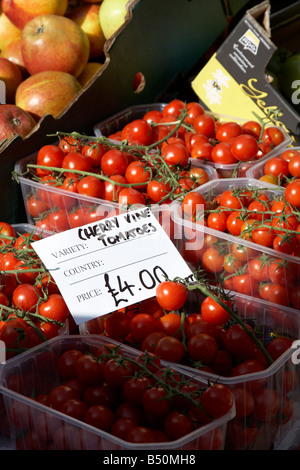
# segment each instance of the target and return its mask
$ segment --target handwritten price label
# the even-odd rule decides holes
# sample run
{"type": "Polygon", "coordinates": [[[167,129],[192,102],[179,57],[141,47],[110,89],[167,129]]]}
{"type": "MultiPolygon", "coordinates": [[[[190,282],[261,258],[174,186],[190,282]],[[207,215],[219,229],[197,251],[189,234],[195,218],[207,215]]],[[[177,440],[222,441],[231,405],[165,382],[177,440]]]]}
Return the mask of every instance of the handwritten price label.
{"type": "Polygon", "coordinates": [[[175,247],[149,208],[143,208],[102,220],[94,224],[72,229],[32,243],[33,247],[57,284],[77,325],[78,324],[111,312],[119,308],[124,307],[154,296],[158,284],[168,278],[172,279],[179,276],[183,278],[192,278],[192,272],[175,247]]]}

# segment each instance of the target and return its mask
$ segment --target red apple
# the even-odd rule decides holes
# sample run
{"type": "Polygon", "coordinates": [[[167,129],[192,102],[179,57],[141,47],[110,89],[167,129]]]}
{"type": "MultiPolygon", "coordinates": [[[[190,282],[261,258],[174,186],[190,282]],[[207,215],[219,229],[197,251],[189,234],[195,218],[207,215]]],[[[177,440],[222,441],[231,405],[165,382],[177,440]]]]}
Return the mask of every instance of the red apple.
{"type": "Polygon", "coordinates": [[[87,36],[80,26],[67,17],[55,15],[40,15],[28,22],[22,32],[21,48],[25,66],[28,71],[31,75],[41,72],[48,71],[61,71],[75,76],[76,77],[81,73],[88,61],[89,55],[89,41],[87,36]]]}
{"type": "Polygon", "coordinates": [[[5,139],[9,139],[19,135],[24,138],[35,126],[36,122],[31,115],[17,106],[12,104],[4,104],[0,106],[0,143],[5,139]]]}
{"type": "Polygon", "coordinates": [[[26,69],[23,58],[21,48],[21,37],[19,37],[14,39],[1,49],[1,57],[3,57],[7,59],[18,66],[22,74],[23,78],[24,79],[28,77],[28,72],[26,69]]]}
{"type": "Polygon", "coordinates": [[[76,77],[65,72],[57,71],[46,71],[32,75],[22,82],[17,89],[16,96],[16,105],[17,105],[31,114],[37,121],[46,114],[50,114],[57,117],[71,101],[82,88],[76,77]]]}
{"type": "Polygon", "coordinates": [[[103,53],[103,49],[105,41],[106,40],[102,31],[100,24],[99,16],[100,4],[81,4],[76,8],[72,9],[68,15],[68,17],[77,23],[83,30],[87,34],[90,44],[90,50],[89,59],[99,58],[103,53]]]}
{"type": "Polygon", "coordinates": [[[11,22],[4,13],[0,13],[0,50],[2,50],[9,43],[16,38],[21,37],[21,30],[12,24],[11,22]]]}
{"type": "Polygon", "coordinates": [[[18,66],[10,61],[6,58],[0,57],[0,80],[5,83],[5,102],[8,104],[15,104],[15,96],[17,88],[23,79],[22,74],[18,66]]]}
{"type": "Polygon", "coordinates": [[[84,86],[92,79],[98,70],[100,70],[103,65],[102,63],[94,62],[89,62],[84,69],[80,75],[79,74],[78,80],[81,85],[84,86]]]}
{"type": "Polygon", "coordinates": [[[22,30],[26,24],[35,17],[40,15],[47,14],[63,15],[66,13],[68,6],[68,0],[2,0],[1,4],[2,10],[12,23],[20,29],[22,30]]]}

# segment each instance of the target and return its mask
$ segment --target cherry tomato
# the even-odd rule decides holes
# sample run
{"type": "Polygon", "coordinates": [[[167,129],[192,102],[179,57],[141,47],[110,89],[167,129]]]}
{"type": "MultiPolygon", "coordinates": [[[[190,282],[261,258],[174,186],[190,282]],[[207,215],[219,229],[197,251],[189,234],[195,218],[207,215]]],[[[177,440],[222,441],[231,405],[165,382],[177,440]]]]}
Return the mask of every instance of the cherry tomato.
{"type": "Polygon", "coordinates": [[[150,314],[144,313],[139,313],[132,318],[130,324],[130,333],[133,340],[139,344],[141,344],[145,337],[149,335],[150,333],[161,330],[161,326],[158,320],[150,314]]]}
{"type": "Polygon", "coordinates": [[[167,336],[165,332],[158,330],[160,331],[155,331],[147,335],[143,340],[141,344],[141,351],[145,351],[154,353],[157,342],[163,337],[167,336]]]}
{"type": "Polygon", "coordinates": [[[51,407],[56,410],[60,410],[63,404],[69,400],[72,399],[79,399],[78,392],[74,389],[68,386],[64,385],[58,385],[51,390],[49,394],[49,402],[51,407]]]}
{"type": "Polygon", "coordinates": [[[15,237],[16,235],[15,231],[12,225],[6,222],[0,222],[0,237],[1,243],[5,244],[9,244],[10,242],[10,238],[5,238],[8,237],[15,237]]]}
{"type": "Polygon", "coordinates": [[[152,201],[156,204],[164,199],[166,203],[167,201],[168,196],[172,189],[171,185],[167,182],[160,180],[152,179],[147,185],[147,193],[152,201]]]}
{"type": "Polygon", "coordinates": [[[142,404],[142,398],[144,393],[152,384],[150,378],[146,376],[133,376],[127,378],[123,384],[122,393],[123,399],[127,402],[138,406],[142,404]]]}
{"type": "Polygon", "coordinates": [[[190,433],[194,430],[194,425],[192,419],[184,414],[178,411],[171,411],[166,417],[164,421],[164,430],[166,434],[170,440],[174,440],[179,439],[186,435],[190,433]]]}
{"type": "Polygon", "coordinates": [[[124,176],[123,175],[115,174],[116,175],[111,175],[109,179],[111,181],[103,181],[103,189],[102,196],[103,194],[103,199],[113,202],[117,202],[120,191],[124,188],[123,184],[128,184],[128,182],[124,176]],[[122,184],[117,184],[120,183],[122,184]]]}
{"type": "Polygon", "coordinates": [[[188,102],[186,107],[187,109],[187,115],[185,119],[185,122],[192,125],[196,117],[205,113],[205,111],[201,104],[197,102],[188,102]]]}
{"type": "Polygon", "coordinates": [[[243,161],[251,161],[255,159],[258,151],[258,143],[256,138],[249,134],[243,134],[236,137],[232,140],[231,145],[231,151],[236,160],[243,161]]]}
{"type": "Polygon", "coordinates": [[[243,225],[244,221],[243,220],[240,216],[241,215],[240,211],[232,211],[228,216],[226,220],[226,227],[229,233],[233,235],[239,236],[241,233],[241,229],[243,225]]]}
{"type": "Polygon", "coordinates": [[[75,419],[82,420],[83,420],[87,409],[87,406],[82,400],[73,398],[66,401],[63,404],[60,408],[60,412],[61,412],[75,419]]]}
{"type": "Polygon", "coordinates": [[[277,127],[273,126],[271,126],[265,128],[262,136],[262,141],[270,144],[272,148],[277,146],[284,141],[285,138],[283,133],[282,130],[277,127]]]}
{"type": "Polygon", "coordinates": [[[127,439],[127,435],[132,429],[136,428],[138,424],[134,419],[126,418],[119,418],[113,422],[111,429],[111,434],[121,439],[125,440],[127,439]]]}
{"type": "Polygon", "coordinates": [[[178,143],[170,143],[163,147],[161,154],[162,157],[167,164],[171,166],[174,165],[179,165],[183,167],[187,165],[190,157],[189,153],[185,145],[178,143]]]}
{"type": "Polygon", "coordinates": [[[201,305],[201,312],[203,320],[207,321],[215,325],[222,325],[228,321],[231,318],[230,313],[227,312],[224,307],[221,306],[217,301],[210,297],[206,297],[201,305]]]}
{"type": "Polygon", "coordinates": [[[60,356],[57,362],[57,369],[60,376],[63,380],[68,380],[76,377],[76,374],[75,365],[77,361],[83,354],[84,353],[79,350],[73,349],[69,349],[71,350],[68,350],[60,356]]]}
{"type": "Polygon", "coordinates": [[[277,393],[275,390],[268,388],[261,388],[258,390],[256,390],[253,396],[254,400],[254,412],[255,418],[259,421],[266,422],[270,422],[276,415],[279,409],[279,398],[277,393]]]}
{"type": "Polygon", "coordinates": [[[201,397],[201,404],[205,411],[211,416],[218,418],[224,415],[229,412],[233,405],[234,401],[233,395],[230,390],[226,385],[220,384],[213,384],[204,391],[201,397]]]}
{"type": "Polygon", "coordinates": [[[283,354],[290,348],[292,347],[292,341],[290,338],[284,337],[275,337],[269,344],[267,348],[267,351],[270,355],[274,361],[280,357],[283,354]]]}
{"type": "Polygon", "coordinates": [[[12,296],[12,301],[13,305],[19,309],[31,312],[35,312],[37,308],[38,303],[41,297],[41,293],[39,289],[35,286],[31,284],[20,284],[14,289],[12,296]]]}
{"type": "Polygon", "coordinates": [[[122,140],[127,140],[129,145],[138,145],[145,146],[150,145],[153,141],[153,134],[151,125],[143,119],[135,119],[124,126],[121,135],[122,140]]]}
{"type": "Polygon", "coordinates": [[[129,164],[126,170],[125,175],[126,180],[127,179],[128,183],[132,183],[132,187],[136,187],[138,189],[145,187],[150,180],[151,178],[151,174],[149,170],[147,170],[145,162],[138,161],[134,161],[129,164]],[[146,183],[144,185],[140,184],[142,183],[146,183]]]}
{"type": "Polygon", "coordinates": [[[110,149],[102,155],[101,164],[101,168],[104,174],[108,176],[119,174],[124,176],[126,169],[128,165],[128,160],[126,156],[125,152],[121,151],[117,149],[110,149]]]}
{"type": "Polygon", "coordinates": [[[155,436],[153,430],[147,427],[143,426],[136,426],[129,431],[126,436],[126,441],[133,443],[151,443],[155,442],[155,436]]]}
{"type": "Polygon", "coordinates": [[[102,381],[102,366],[92,355],[88,354],[84,354],[78,358],[75,364],[75,369],[77,378],[81,381],[88,385],[93,385],[98,383],[102,381]]]}
{"type": "Polygon", "coordinates": [[[183,360],[185,354],[185,350],[183,344],[178,338],[170,336],[165,336],[158,340],[154,349],[154,354],[156,354],[163,360],[172,362],[179,363],[183,360]]]}
{"type": "Polygon", "coordinates": [[[54,320],[60,322],[65,322],[69,315],[69,310],[65,301],[61,294],[51,294],[47,299],[47,300],[39,305],[38,310],[39,314],[48,319],[54,320]]]}
{"type": "Polygon", "coordinates": [[[242,133],[242,130],[241,125],[236,122],[232,121],[228,121],[230,122],[225,122],[220,124],[217,129],[216,132],[216,139],[222,142],[226,142],[229,141],[235,137],[236,137],[242,133]]]}
{"type": "Polygon", "coordinates": [[[224,260],[224,255],[219,251],[215,248],[207,248],[203,253],[201,261],[202,267],[207,271],[211,273],[215,273],[220,272],[223,270],[224,260]]]}
{"type": "Polygon", "coordinates": [[[83,146],[81,142],[81,141],[76,139],[71,136],[63,136],[60,140],[58,146],[65,154],[73,152],[81,152],[83,146]]]}
{"type": "Polygon", "coordinates": [[[249,261],[248,266],[248,271],[251,277],[260,282],[264,282],[268,280],[268,265],[267,261],[265,261],[263,257],[259,258],[254,258],[249,261]]]}
{"type": "Polygon", "coordinates": [[[300,180],[295,180],[288,184],[285,189],[284,196],[286,201],[290,204],[296,207],[300,207],[300,180]]]}
{"type": "Polygon", "coordinates": [[[252,135],[258,139],[260,138],[262,128],[259,122],[257,121],[250,120],[242,124],[242,131],[244,134],[248,134],[252,135]]]}
{"type": "Polygon", "coordinates": [[[205,198],[200,193],[193,191],[192,191],[186,195],[183,199],[182,204],[182,208],[185,215],[191,215],[195,218],[198,214],[202,214],[205,208],[206,204],[205,198]]]}
{"type": "Polygon", "coordinates": [[[141,205],[145,205],[146,201],[144,195],[138,190],[134,188],[128,187],[121,189],[118,195],[118,203],[122,205],[127,206],[136,204],[141,205]]]}
{"type": "Polygon", "coordinates": [[[218,346],[216,340],[211,336],[205,333],[196,334],[189,339],[187,346],[187,350],[190,358],[194,361],[200,361],[204,364],[210,364],[214,358],[218,350],[218,346]]]}
{"type": "Polygon", "coordinates": [[[144,393],[142,399],[142,405],[144,410],[148,413],[153,415],[162,417],[167,415],[170,409],[170,405],[167,393],[165,389],[161,386],[154,386],[147,389],[144,393]]]}
{"type": "Polygon", "coordinates": [[[103,189],[103,185],[101,180],[95,176],[90,175],[84,177],[78,181],[77,187],[77,191],[79,194],[91,197],[100,198],[102,197],[103,189]]]}
{"type": "MultiPolygon", "coordinates": [[[[92,167],[91,162],[91,160],[87,157],[77,152],[72,152],[67,154],[66,154],[62,162],[62,168],[66,170],[78,170],[88,172],[90,172],[92,167]]],[[[63,173],[67,176],[70,173],[68,172],[63,173]]]]}
{"type": "Polygon", "coordinates": [[[102,144],[91,141],[84,145],[81,152],[84,156],[88,157],[91,161],[92,167],[98,167],[101,163],[102,156],[103,156],[105,152],[105,148],[102,144]]]}
{"type": "Polygon", "coordinates": [[[130,319],[127,314],[120,312],[111,312],[105,319],[104,324],[106,335],[114,339],[119,340],[129,335],[130,329],[130,319]]]}
{"type": "Polygon", "coordinates": [[[159,123],[163,115],[162,113],[163,112],[158,109],[153,109],[155,110],[151,110],[145,113],[142,119],[150,124],[153,123],[159,123]]]}
{"type": "Polygon", "coordinates": [[[225,164],[231,164],[236,163],[236,159],[232,152],[231,145],[229,142],[225,141],[224,142],[220,142],[215,145],[212,150],[211,155],[211,159],[214,163],[225,164]]]}
{"type": "Polygon", "coordinates": [[[229,327],[226,331],[223,338],[223,343],[227,351],[229,351],[233,356],[248,357],[248,358],[252,357],[255,347],[254,341],[243,327],[238,324],[236,324],[229,327]]]}
{"type": "Polygon", "coordinates": [[[160,306],[164,309],[169,311],[176,310],[180,309],[185,303],[187,299],[188,292],[186,286],[180,282],[168,281],[164,281],[157,285],[156,292],[156,298],[160,306]]]}
{"type": "Polygon", "coordinates": [[[213,137],[215,134],[215,121],[213,117],[208,114],[204,113],[205,114],[200,115],[195,118],[193,123],[193,127],[196,132],[201,133],[207,136],[208,137],[213,137]]]}
{"type": "Polygon", "coordinates": [[[104,381],[109,385],[115,387],[122,387],[125,381],[128,377],[132,376],[133,372],[132,366],[130,362],[126,361],[122,358],[122,361],[118,361],[118,359],[110,358],[104,365],[102,371],[104,381]]]}
{"type": "MultiPolygon", "coordinates": [[[[61,168],[62,164],[65,154],[61,149],[61,148],[55,145],[45,145],[40,148],[37,154],[36,161],[37,165],[50,167],[61,168]]],[[[40,168],[36,169],[38,175],[41,176],[50,175],[53,171],[40,168]]]]}
{"type": "Polygon", "coordinates": [[[114,421],[114,415],[112,411],[107,407],[103,405],[93,405],[86,410],[84,417],[84,422],[89,425],[93,426],[99,429],[109,432],[111,428],[114,421]]]}
{"type": "Polygon", "coordinates": [[[85,403],[86,403],[88,407],[95,405],[103,405],[109,408],[114,409],[118,403],[119,397],[119,390],[116,388],[109,385],[105,382],[101,382],[94,385],[87,386],[83,393],[83,399],[85,403]]]}
{"type": "Polygon", "coordinates": [[[185,107],[185,105],[183,101],[179,99],[173,99],[165,106],[164,107],[162,111],[163,116],[179,117],[185,107]]]}
{"type": "Polygon", "coordinates": [[[192,159],[196,159],[206,161],[212,161],[212,152],[214,147],[213,146],[210,142],[204,142],[206,141],[202,142],[199,142],[193,145],[192,149],[191,147],[190,155],[192,159]]]}

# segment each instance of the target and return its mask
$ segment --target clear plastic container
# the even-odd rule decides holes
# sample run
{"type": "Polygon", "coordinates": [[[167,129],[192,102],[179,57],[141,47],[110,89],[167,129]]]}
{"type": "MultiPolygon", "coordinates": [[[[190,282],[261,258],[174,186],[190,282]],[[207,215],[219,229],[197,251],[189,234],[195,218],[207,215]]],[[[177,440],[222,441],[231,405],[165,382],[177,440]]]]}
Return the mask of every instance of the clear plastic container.
{"type": "MultiPolygon", "coordinates": [[[[27,176],[23,176],[27,168],[27,164],[36,162],[36,153],[19,160],[15,166],[15,170],[21,189],[28,223],[34,225],[51,232],[59,232],[118,214],[122,208],[118,203],[112,202],[106,200],[82,195],[61,189],[57,187],[51,187],[42,183],[35,181],[27,176]],[[40,203],[34,205],[34,213],[30,207],[32,201],[40,203]],[[47,216],[52,212],[51,221],[47,216]],[[58,217],[52,215],[58,211],[58,217]]],[[[199,162],[192,162],[192,167],[203,168],[206,172],[209,180],[217,179],[218,175],[215,169],[199,162]]],[[[151,206],[154,214],[160,214],[161,211],[156,204],[151,206]]]]}
{"type": "MultiPolygon", "coordinates": [[[[97,137],[105,136],[106,137],[119,131],[130,121],[141,118],[147,111],[154,110],[161,110],[167,105],[164,103],[157,103],[155,104],[141,105],[126,109],[95,125],[94,128],[94,132],[97,137]]],[[[229,164],[221,164],[208,161],[205,163],[205,167],[212,167],[217,173],[219,178],[230,178],[234,176],[237,177],[245,177],[247,171],[253,167],[257,162],[257,160],[249,162],[244,162],[229,164]]],[[[282,128],[280,128],[283,133],[285,138],[283,142],[276,147],[261,158],[260,161],[265,161],[279,151],[284,149],[292,143],[292,137],[282,128]]],[[[226,122],[233,121],[242,124],[246,122],[246,120],[230,116],[207,112],[206,113],[218,118],[222,122],[226,122]]],[[[268,128],[271,125],[267,125],[268,128]]]]}
{"type": "MultiPolygon", "coordinates": [[[[8,421],[8,419],[5,408],[2,394],[0,392],[0,450],[12,450],[10,438],[10,431],[8,421]]],[[[35,233],[39,235],[44,238],[52,235],[52,233],[41,229],[33,225],[26,223],[20,223],[16,224],[12,224],[17,236],[26,233],[35,233]]],[[[59,334],[68,334],[68,329],[67,324],[65,327],[60,329],[59,334]]],[[[4,366],[0,363],[0,368],[4,366]]]]}
{"type": "Polygon", "coordinates": [[[148,112],[154,110],[162,111],[166,104],[167,103],[151,103],[153,104],[138,105],[133,107],[129,107],[119,112],[114,114],[110,117],[106,119],[95,124],[93,127],[94,132],[96,137],[108,136],[120,130],[128,123],[133,120],[141,118],[148,112]]]}
{"type": "MultiPolygon", "coordinates": [[[[265,175],[264,171],[264,167],[267,161],[274,157],[279,157],[283,151],[281,148],[270,157],[267,160],[259,161],[253,166],[246,171],[246,177],[259,180],[261,177],[265,175]]],[[[299,152],[300,152],[300,147],[292,147],[291,149],[295,150],[299,152]]]]}
{"type": "MultiPolygon", "coordinates": [[[[219,440],[219,448],[223,449],[226,436],[227,423],[235,417],[235,404],[227,414],[195,430],[181,438],[170,442],[143,443],[130,443],[76,419],[72,418],[28,397],[43,393],[47,393],[61,382],[56,365],[58,358],[64,351],[72,349],[79,349],[84,352],[95,352],[101,345],[113,342],[120,344],[100,336],[87,336],[75,335],[62,338],[54,338],[45,344],[25,353],[17,360],[12,359],[0,370],[0,390],[9,420],[11,443],[13,449],[27,448],[32,442],[31,438],[33,433],[35,450],[54,448],[58,450],[150,450],[155,451],[162,450],[196,450],[201,448],[201,442],[206,441],[205,448],[210,449],[213,444],[214,434],[219,440]],[[21,411],[15,413],[16,409],[21,411]]],[[[200,387],[206,388],[207,384],[206,380],[201,378],[194,378],[193,375],[174,367],[174,371],[181,373],[184,381],[192,381],[200,387]]],[[[137,351],[121,345],[123,354],[133,358],[137,356],[137,351]]]]}
{"type": "MultiPolygon", "coordinates": [[[[271,248],[263,246],[248,240],[195,223],[182,217],[181,202],[177,200],[171,204],[170,211],[174,224],[174,241],[179,251],[192,270],[203,268],[202,260],[203,252],[207,249],[217,249],[224,257],[232,255],[232,250],[238,246],[244,252],[238,254],[242,261],[236,269],[241,273],[247,274],[248,265],[251,260],[261,257],[265,257],[269,260],[283,260],[281,284],[282,298],[275,302],[298,310],[297,302],[293,299],[300,284],[300,258],[292,255],[281,253],[271,248]],[[294,275],[291,283],[290,273],[294,275]]],[[[223,266],[225,260],[218,257],[213,260],[209,266],[205,265],[205,273],[210,284],[223,286],[224,288],[244,294],[262,298],[267,298],[262,296],[261,283],[257,281],[246,285],[245,278],[244,279],[226,271],[223,266]]],[[[211,201],[224,191],[236,188],[260,190],[271,197],[278,197],[283,195],[283,189],[264,182],[248,178],[238,178],[234,179],[221,179],[209,182],[194,190],[204,196],[207,201],[211,201]]],[[[268,275],[263,284],[271,283],[271,279],[268,275]]],[[[277,298],[272,291],[272,298],[277,298]]]]}
{"type": "Polygon", "coordinates": [[[21,223],[17,224],[12,224],[13,229],[14,228],[17,235],[19,234],[30,233],[35,233],[40,236],[44,238],[52,235],[53,233],[49,231],[45,230],[44,230],[29,223],[21,223]]]}
{"type": "MultiPolygon", "coordinates": [[[[251,405],[254,395],[254,390],[251,394],[244,392],[254,384],[260,382],[264,388],[272,390],[276,393],[281,404],[286,401],[290,404],[288,421],[278,412],[275,419],[269,419],[265,421],[257,420],[253,408],[244,416],[240,416],[240,403],[238,409],[238,415],[228,426],[227,440],[225,448],[238,449],[270,449],[274,443],[284,438],[285,434],[290,432],[300,416],[299,366],[291,360],[294,350],[290,349],[263,371],[246,373],[241,376],[231,377],[228,371],[228,377],[190,367],[185,359],[182,363],[172,364],[196,376],[205,377],[208,382],[215,383],[224,383],[234,390],[238,387],[240,392],[242,391],[244,401],[243,406],[247,409],[247,403],[251,405]],[[247,443],[247,435],[242,433],[252,422],[255,426],[252,436],[253,440],[247,443]],[[283,376],[288,382],[292,377],[294,386],[288,393],[283,384],[283,376]],[[240,432],[236,434],[238,427],[240,425],[240,432]]],[[[271,337],[284,336],[297,341],[300,334],[300,312],[295,313],[293,309],[279,306],[275,307],[270,302],[236,293],[227,292],[230,296],[234,307],[241,319],[255,330],[266,348],[271,337]]],[[[105,335],[102,316],[102,321],[98,318],[79,325],[81,335],[92,334],[105,335]]],[[[187,315],[199,312],[204,296],[199,292],[193,291],[189,293],[185,308],[187,315]]]]}
{"type": "MultiPolygon", "coordinates": [[[[275,307],[267,302],[247,296],[233,294],[233,300],[243,321],[255,329],[259,334],[266,346],[271,338],[278,336],[288,337],[294,341],[293,346],[284,353],[264,370],[230,377],[222,376],[180,365],[183,369],[209,381],[225,384],[234,392],[237,388],[245,401],[236,402],[237,415],[229,424],[227,431],[226,449],[239,450],[245,449],[258,450],[270,450],[280,442],[287,440],[300,418],[299,346],[300,318],[300,312],[296,313],[291,309],[279,306],[275,307]],[[251,395],[254,399],[256,408],[250,412],[251,406],[251,395]],[[276,404],[280,405],[274,419],[272,407],[276,408],[276,404]]],[[[189,312],[194,312],[193,305],[199,305],[196,292],[188,308],[189,312]]]]}

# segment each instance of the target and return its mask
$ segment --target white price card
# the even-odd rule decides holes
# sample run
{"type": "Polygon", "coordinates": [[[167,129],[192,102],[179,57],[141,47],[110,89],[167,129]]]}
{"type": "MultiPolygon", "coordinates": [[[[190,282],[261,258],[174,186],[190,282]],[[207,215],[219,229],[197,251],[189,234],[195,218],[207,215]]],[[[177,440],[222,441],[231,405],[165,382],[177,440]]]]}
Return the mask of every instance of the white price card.
{"type": "Polygon", "coordinates": [[[100,220],[94,223],[71,229],[40,240],[31,244],[57,284],[77,325],[81,323],[143,300],[155,296],[156,286],[167,278],[172,279],[176,277],[193,279],[193,274],[160,224],[149,208],[143,208],[100,220]]]}

